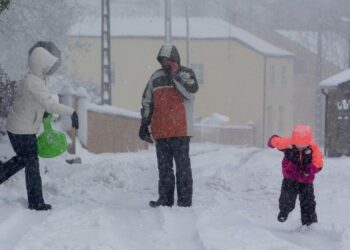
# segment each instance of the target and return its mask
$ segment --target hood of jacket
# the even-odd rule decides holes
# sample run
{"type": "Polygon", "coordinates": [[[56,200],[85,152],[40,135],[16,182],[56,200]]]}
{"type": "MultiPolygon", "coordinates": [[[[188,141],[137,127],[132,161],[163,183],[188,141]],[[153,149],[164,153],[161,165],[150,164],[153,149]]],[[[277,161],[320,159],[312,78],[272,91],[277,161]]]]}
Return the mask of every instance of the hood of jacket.
{"type": "Polygon", "coordinates": [[[47,74],[53,66],[58,60],[58,58],[57,58],[52,55],[45,49],[41,47],[36,47],[32,52],[29,58],[28,66],[29,68],[29,72],[33,74],[42,79],[45,79],[47,74]]]}
{"type": "Polygon", "coordinates": [[[179,66],[180,64],[180,57],[179,53],[177,49],[174,45],[168,44],[164,44],[166,45],[162,45],[157,56],[157,60],[161,63],[161,57],[166,57],[178,63],[179,66]]]}
{"type": "Polygon", "coordinates": [[[294,126],[291,137],[291,144],[296,145],[309,145],[311,144],[313,139],[312,136],[312,131],[310,127],[306,125],[298,125],[294,126]]]}

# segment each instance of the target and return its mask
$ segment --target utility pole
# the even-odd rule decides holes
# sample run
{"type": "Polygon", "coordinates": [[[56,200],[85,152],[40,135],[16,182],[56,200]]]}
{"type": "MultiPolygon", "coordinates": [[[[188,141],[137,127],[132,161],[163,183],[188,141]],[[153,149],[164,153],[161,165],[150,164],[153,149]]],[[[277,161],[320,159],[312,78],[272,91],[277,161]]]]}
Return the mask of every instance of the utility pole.
{"type": "Polygon", "coordinates": [[[348,66],[347,64],[348,67],[346,68],[350,69],[350,20],[347,21],[348,26],[347,24],[348,28],[348,66]]]}
{"type": "Polygon", "coordinates": [[[103,105],[105,104],[110,105],[112,104],[111,97],[111,56],[110,33],[110,0],[102,0],[101,3],[102,3],[101,28],[101,104],[103,105]]]}
{"type": "Polygon", "coordinates": [[[172,42],[171,20],[172,16],[171,11],[171,0],[165,0],[165,44],[171,44],[172,42]]]}
{"type": "Polygon", "coordinates": [[[350,26],[349,24],[349,28],[348,41],[348,69],[350,69],[350,26]]]}
{"type": "Polygon", "coordinates": [[[344,22],[345,26],[347,32],[346,32],[348,47],[348,53],[347,64],[346,66],[348,70],[350,67],[350,21],[348,17],[344,16],[343,16],[339,19],[344,22]]]}
{"type": "Polygon", "coordinates": [[[321,90],[319,86],[319,83],[322,79],[323,69],[322,71],[323,59],[323,49],[322,42],[323,44],[322,38],[323,30],[321,26],[317,33],[318,51],[317,55],[318,57],[317,76],[315,84],[315,91],[316,95],[315,98],[315,102],[316,128],[315,135],[316,139],[319,143],[323,144],[323,140],[324,136],[323,135],[322,122],[323,118],[322,105],[322,101],[321,90]]]}
{"type": "Polygon", "coordinates": [[[190,27],[189,18],[188,7],[186,4],[186,66],[189,67],[190,67],[190,27]]]}

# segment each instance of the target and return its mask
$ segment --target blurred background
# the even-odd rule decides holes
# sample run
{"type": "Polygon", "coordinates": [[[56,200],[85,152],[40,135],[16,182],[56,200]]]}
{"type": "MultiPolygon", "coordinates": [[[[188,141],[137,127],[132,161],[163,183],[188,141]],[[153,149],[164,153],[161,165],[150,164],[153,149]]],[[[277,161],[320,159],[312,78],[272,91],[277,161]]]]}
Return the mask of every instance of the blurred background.
{"type": "Polygon", "coordinates": [[[7,84],[1,88],[3,116],[6,116],[7,105],[12,101],[8,93],[14,92],[14,84],[22,79],[26,71],[28,49],[38,40],[54,41],[64,54],[62,68],[48,81],[53,91],[59,92],[64,84],[71,84],[74,88],[83,86],[94,103],[111,105],[138,112],[142,93],[152,73],[160,67],[155,58],[161,45],[169,41],[178,47],[183,65],[193,68],[200,84],[200,90],[197,95],[195,105],[196,122],[204,124],[253,126],[256,131],[256,145],[264,146],[267,138],[272,134],[289,135],[292,126],[296,124],[307,124],[312,127],[317,140],[323,145],[325,139],[326,97],[321,91],[330,87],[319,83],[346,70],[350,62],[350,2],[345,0],[142,0],[103,0],[99,1],[85,0],[47,0],[44,5],[40,0],[13,0],[0,15],[0,64],[2,77],[7,84]],[[101,21],[104,14],[102,6],[108,2],[109,9],[105,24],[101,21]],[[166,20],[170,25],[171,29],[166,30],[166,20]],[[103,30],[109,31],[104,39],[103,30]]]}

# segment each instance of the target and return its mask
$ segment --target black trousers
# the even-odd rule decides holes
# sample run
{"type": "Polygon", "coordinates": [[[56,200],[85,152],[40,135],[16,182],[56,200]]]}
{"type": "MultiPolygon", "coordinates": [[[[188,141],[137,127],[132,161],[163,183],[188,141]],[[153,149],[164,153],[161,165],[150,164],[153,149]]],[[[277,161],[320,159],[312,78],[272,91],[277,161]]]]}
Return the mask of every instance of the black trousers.
{"type": "Polygon", "coordinates": [[[176,168],[176,184],[178,201],[176,202],[180,206],[191,206],[192,204],[193,183],[191,166],[189,154],[189,149],[190,137],[175,137],[171,138],[160,139],[156,140],[156,149],[158,165],[159,175],[158,191],[159,195],[159,199],[162,203],[172,206],[174,202],[175,179],[173,167],[173,160],[175,160],[176,168]]]}
{"type": "Polygon", "coordinates": [[[316,205],[314,193],[314,188],[312,183],[308,184],[299,182],[295,180],[284,178],[282,183],[281,192],[279,200],[279,208],[281,213],[288,215],[295,207],[296,199],[299,194],[301,213],[301,220],[303,225],[306,225],[317,222],[316,205]]]}
{"type": "Polygon", "coordinates": [[[3,164],[0,169],[0,184],[8,179],[22,169],[25,168],[26,188],[27,189],[28,203],[33,205],[41,203],[44,203],[42,191],[42,183],[40,173],[39,165],[39,161],[37,153],[37,139],[35,134],[13,134],[8,132],[9,139],[16,154],[15,156],[3,164]]]}

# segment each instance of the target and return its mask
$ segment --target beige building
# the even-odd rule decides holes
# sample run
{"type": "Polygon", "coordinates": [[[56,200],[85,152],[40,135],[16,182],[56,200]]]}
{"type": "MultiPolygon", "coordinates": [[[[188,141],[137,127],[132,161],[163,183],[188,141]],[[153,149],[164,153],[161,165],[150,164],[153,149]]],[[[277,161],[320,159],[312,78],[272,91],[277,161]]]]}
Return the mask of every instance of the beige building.
{"type": "MultiPolygon", "coordinates": [[[[333,63],[325,59],[321,60],[317,54],[311,51],[317,51],[317,43],[312,42],[315,37],[315,33],[311,32],[307,32],[280,30],[276,32],[271,30],[267,33],[266,29],[262,29],[259,33],[263,39],[281,48],[291,51],[294,55],[294,80],[295,84],[294,93],[294,124],[307,124],[313,129],[313,135],[317,142],[323,144],[323,119],[323,104],[322,95],[318,85],[321,79],[325,79],[335,74],[341,70],[333,63]]],[[[338,47],[336,46],[325,43],[325,51],[329,50],[330,47],[338,47]]]]}
{"type": "MultiPolygon", "coordinates": [[[[219,113],[230,118],[229,125],[245,125],[250,121],[256,126],[257,134],[257,146],[264,146],[268,137],[272,134],[289,135],[293,122],[293,95],[294,87],[293,70],[294,60],[292,54],[270,44],[243,30],[229,24],[221,19],[207,18],[191,18],[189,22],[190,37],[189,56],[190,65],[196,73],[200,86],[195,103],[195,116],[199,118],[209,116],[213,113],[219,113]]],[[[112,88],[112,104],[133,111],[139,111],[142,93],[151,74],[160,67],[156,59],[159,48],[164,42],[164,20],[160,18],[127,18],[125,19],[111,19],[112,88]]],[[[72,30],[68,38],[69,48],[69,71],[74,82],[100,84],[101,59],[100,26],[99,20],[78,23],[72,30]]],[[[177,46],[181,56],[182,64],[186,65],[187,58],[186,51],[186,23],[184,18],[173,18],[172,23],[173,44],[177,46]]]]}

